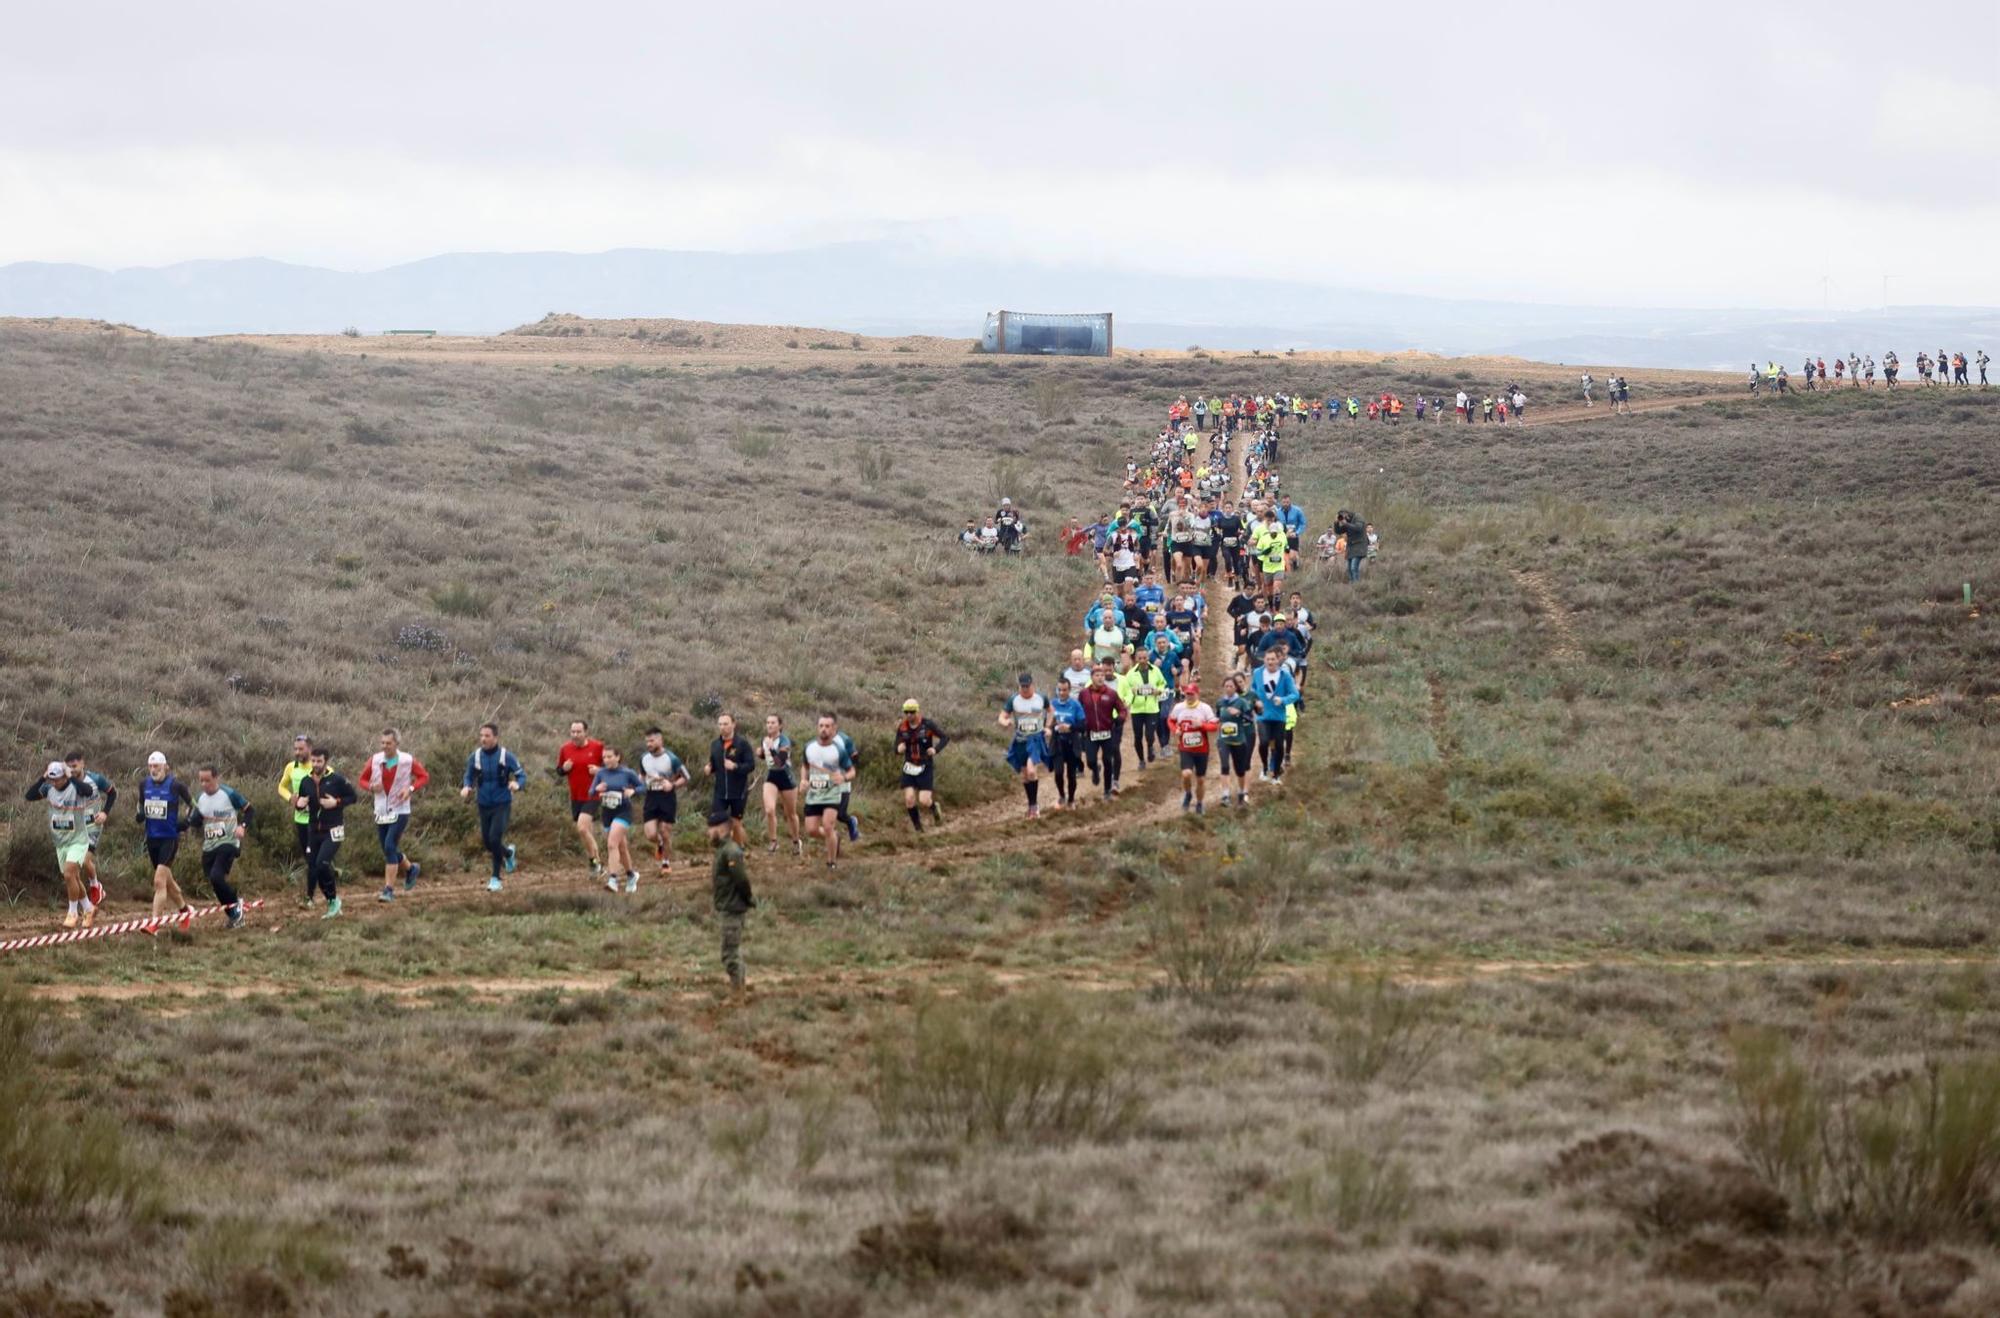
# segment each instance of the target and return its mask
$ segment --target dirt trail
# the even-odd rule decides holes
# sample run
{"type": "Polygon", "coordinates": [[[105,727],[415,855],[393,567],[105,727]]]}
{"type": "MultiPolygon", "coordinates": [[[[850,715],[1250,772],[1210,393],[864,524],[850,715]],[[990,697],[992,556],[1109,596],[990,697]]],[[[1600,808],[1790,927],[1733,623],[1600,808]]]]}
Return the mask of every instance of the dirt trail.
{"type": "Polygon", "coordinates": [[[1572,613],[1561,601],[1548,577],[1543,572],[1527,569],[1515,569],[1512,575],[1533,600],[1548,624],[1553,641],[1548,656],[1558,663],[1570,663],[1581,659],[1582,651],[1577,641],[1572,613]]]}

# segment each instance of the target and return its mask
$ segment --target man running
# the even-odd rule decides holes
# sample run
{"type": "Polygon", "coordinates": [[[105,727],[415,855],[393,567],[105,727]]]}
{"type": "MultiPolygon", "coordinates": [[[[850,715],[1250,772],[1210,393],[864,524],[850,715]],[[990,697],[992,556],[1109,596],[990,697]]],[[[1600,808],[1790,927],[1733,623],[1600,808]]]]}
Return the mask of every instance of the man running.
{"type": "Polygon", "coordinates": [[[1081,741],[1086,720],[1084,708],[1075,697],[1075,689],[1066,677],[1058,680],[1055,697],[1049,705],[1050,730],[1049,742],[1058,798],[1052,809],[1074,808],[1078,782],[1083,765],[1081,741]]]}
{"type": "Polygon", "coordinates": [[[605,746],[603,753],[603,762],[593,775],[590,791],[592,797],[598,804],[606,841],[605,888],[614,893],[618,892],[620,874],[624,876],[626,894],[637,893],[639,874],[632,852],[631,839],[634,798],[645,789],[645,781],[640,774],[623,764],[622,753],[616,746],[605,746]]]}
{"type": "Polygon", "coordinates": [[[717,717],[718,736],[711,743],[709,756],[702,772],[714,781],[710,817],[712,822],[716,810],[728,814],[730,835],[738,846],[747,848],[747,836],[743,822],[750,778],[755,764],[754,749],[748,740],[739,735],[733,714],[725,712],[717,717]]]}
{"type": "Polygon", "coordinates": [[[999,726],[1012,732],[1006,763],[1019,775],[1027,803],[1027,818],[1039,818],[1037,767],[1049,768],[1051,757],[1044,731],[1049,703],[1046,697],[1035,691],[1033,676],[1024,670],[1017,679],[1018,692],[1008,697],[998,718],[999,726]]]}
{"type": "Polygon", "coordinates": [[[1093,783],[1101,786],[1104,800],[1108,801],[1119,792],[1119,778],[1122,765],[1121,724],[1130,717],[1126,704],[1109,680],[1110,664],[1101,663],[1094,669],[1090,682],[1077,697],[1084,712],[1084,752],[1093,783]]]}
{"type": "Polygon", "coordinates": [[[673,858],[672,831],[678,815],[678,791],[691,781],[683,760],[665,746],[663,729],[652,727],[645,732],[645,749],[639,761],[646,790],[641,814],[644,831],[654,849],[661,878],[671,875],[673,858]]]}
{"type": "Polygon", "coordinates": [[[477,748],[468,756],[462,778],[461,797],[476,804],[481,841],[491,860],[491,873],[487,887],[490,892],[502,891],[502,870],[511,873],[516,865],[515,848],[505,842],[514,795],[524,787],[524,772],[518,759],[500,743],[498,725],[489,721],[480,725],[477,748]]]}
{"type": "Polygon", "coordinates": [[[912,698],[902,703],[903,716],[895,730],[894,746],[901,768],[901,781],[906,812],[915,832],[923,833],[923,811],[928,810],[935,823],[942,823],[942,814],[935,798],[935,755],[950,743],[950,738],[931,720],[922,716],[919,702],[912,698]]]}
{"type": "Polygon", "coordinates": [[[135,818],[143,826],[147,855],[153,867],[152,913],[156,919],[171,910],[190,917],[192,909],[172,873],[181,834],[196,824],[193,800],[186,787],[172,775],[166,755],[157,751],[148,755],[145,775],[140,785],[140,804],[135,818]]]}
{"type": "Polygon", "coordinates": [[[96,903],[89,897],[81,874],[89,849],[88,820],[97,813],[95,788],[86,780],[72,776],[65,761],[49,761],[41,777],[27,787],[24,800],[45,802],[51,838],[65,886],[68,909],[62,924],[65,929],[93,927],[96,903]]]}
{"type": "Polygon", "coordinates": [[[1166,687],[1165,677],[1147,654],[1142,652],[1132,657],[1130,664],[1120,672],[1117,681],[1118,695],[1128,711],[1136,764],[1143,770],[1155,758],[1160,698],[1166,687]]]}
{"type": "Polygon", "coordinates": [[[846,786],[852,779],[854,772],[853,760],[846,746],[836,739],[836,723],[832,714],[822,714],[818,719],[815,739],[802,752],[805,772],[804,802],[807,835],[825,838],[825,865],[829,871],[837,869],[841,842],[848,813],[844,799],[846,786]]]}
{"type": "Polygon", "coordinates": [[[227,929],[237,929],[244,923],[243,904],[230,879],[230,873],[239,856],[254,809],[237,790],[222,782],[215,765],[203,765],[197,772],[198,793],[194,802],[202,833],[202,866],[217,900],[227,911],[227,929]]]}
{"type": "Polygon", "coordinates": [[[414,793],[427,785],[430,776],[419,760],[400,751],[400,733],[392,726],[380,732],[380,748],[363,767],[358,787],[374,794],[374,815],[380,848],[384,861],[384,885],[377,899],[388,903],[396,897],[395,882],[400,876],[406,891],[414,887],[421,873],[421,865],[401,854],[400,841],[410,822],[414,793]]]}
{"type": "Polygon", "coordinates": [[[601,863],[595,827],[597,808],[589,794],[596,770],[603,764],[604,743],[589,736],[587,722],[577,718],[570,726],[568,739],[559,746],[555,759],[558,770],[566,779],[569,793],[570,821],[585,847],[589,860],[590,877],[594,880],[604,877],[604,869],[601,863]]]}
{"type": "Polygon", "coordinates": [[[1281,786],[1286,742],[1287,712],[1298,700],[1298,690],[1292,675],[1282,667],[1282,651],[1275,646],[1264,651],[1262,666],[1254,671],[1251,678],[1251,691],[1257,716],[1258,738],[1264,762],[1259,781],[1281,786]]]}
{"type": "Polygon", "coordinates": [[[104,897],[96,860],[97,850],[117,797],[116,788],[105,775],[87,769],[82,751],[73,751],[64,759],[70,777],[88,784],[95,791],[95,798],[87,803],[84,822],[90,845],[81,872],[87,898],[94,907],[103,905],[104,897]]]}
{"type": "Polygon", "coordinates": [[[338,918],[342,909],[336,886],[335,858],[345,838],[344,810],[358,800],[355,788],[329,767],[327,753],[316,746],[311,753],[308,774],[300,783],[293,807],[307,811],[310,854],[308,874],[316,889],[327,898],[327,907],[321,919],[338,918]]]}
{"type": "Polygon", "coordinates": [[[1092,668],[1082,649],[1073,649],[1070,654],[1068,666],[1063,669],[1060,676],[1071,683],[1072,689],[1079,692],[1088,684],[1092,668]]]}
{"type": "Polygon", "coordinates": [[[1215,711],[1200,699],[1198,684],[1190,680],[1182,687],[1179,699],[1169,713],[1168,722],[1178,750],[1178,761],[1183,789],[1182,809],[1199,815],[1205,813],[1205,787],[1210,758],[1210,739],[1220,726],[1215,711]]]}
{"type": "MultiPolygon", "coordinates": [[[[301,733],[294,738],[292,758],[282,770],[277,790],[280,798],[289,806],[299,796],[298,785],[310,772],[312,740],[301,733]]],[[[297,845],[302,864],[310,871],[310,853],[307,811],[294,809],[292,816],[297,845]]],[[[314,888],[308,871],[305,887],[305,906],[311,906],[314,888]]]]}

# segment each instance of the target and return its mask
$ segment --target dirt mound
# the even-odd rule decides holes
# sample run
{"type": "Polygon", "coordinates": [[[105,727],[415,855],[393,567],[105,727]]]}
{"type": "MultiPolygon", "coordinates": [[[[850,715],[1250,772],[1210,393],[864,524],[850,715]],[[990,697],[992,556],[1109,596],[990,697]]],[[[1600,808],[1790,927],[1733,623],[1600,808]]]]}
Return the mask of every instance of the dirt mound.
{"type": "Polygon", "coordinates": [[[127,324],[106,322],[102,320],[70,317],[28,317],[0,316],[0,330],[33,329],[42,332],[78,334],[112,334],[127,336],[155,337],[153,332],[127,324]]]}
{"type": "Polygon", "coordinates": [[[506,331],[502,337],[611,340],[642,348],[652,346],[678,352],[701,351],[724,353],[830,352],[849,353],[932,353],[970,350],[972,340],[918,335],[887,337],[861,335],[846,331],[799,326],[743,325],[691,320],[643,318],[611,319],[588,318],[568,313],[551,313],[536,322],[506,331]]]}

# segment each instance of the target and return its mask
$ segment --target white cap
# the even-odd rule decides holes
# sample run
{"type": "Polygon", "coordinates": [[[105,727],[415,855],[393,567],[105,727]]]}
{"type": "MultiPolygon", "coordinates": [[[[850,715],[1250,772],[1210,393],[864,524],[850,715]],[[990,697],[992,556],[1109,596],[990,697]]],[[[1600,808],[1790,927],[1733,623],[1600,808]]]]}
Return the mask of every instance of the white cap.
{"type": "Polygon", "coordinates": [[[51,780],[61,779],[67,777],[67,766],[63,761],[51,760],[45,770],[45,778],[51,780]]]}
{"type": "Polygon", "coordinates": [[[147,762],[148,766],[165,766],[169,763],[167,757],[161,752],[155,751],[148,755],[147,762]]]}

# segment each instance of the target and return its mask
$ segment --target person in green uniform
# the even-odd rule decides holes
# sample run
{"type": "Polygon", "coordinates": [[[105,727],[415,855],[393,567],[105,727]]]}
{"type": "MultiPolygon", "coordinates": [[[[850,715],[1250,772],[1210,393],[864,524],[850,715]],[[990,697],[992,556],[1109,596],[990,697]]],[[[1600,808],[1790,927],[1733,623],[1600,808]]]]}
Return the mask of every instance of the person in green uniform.
{"type": "Polygon", "coordinates": [[[743,990],[746,980],[741,947],[747,913],[755,903],[749,879],[745,849],[732,835],[734,820],[727,807],[712,810],[707,817],[707,834],[715,851],[712,874],[712,898],[719,925],[721,960],[732,989],[743,990]]]}

